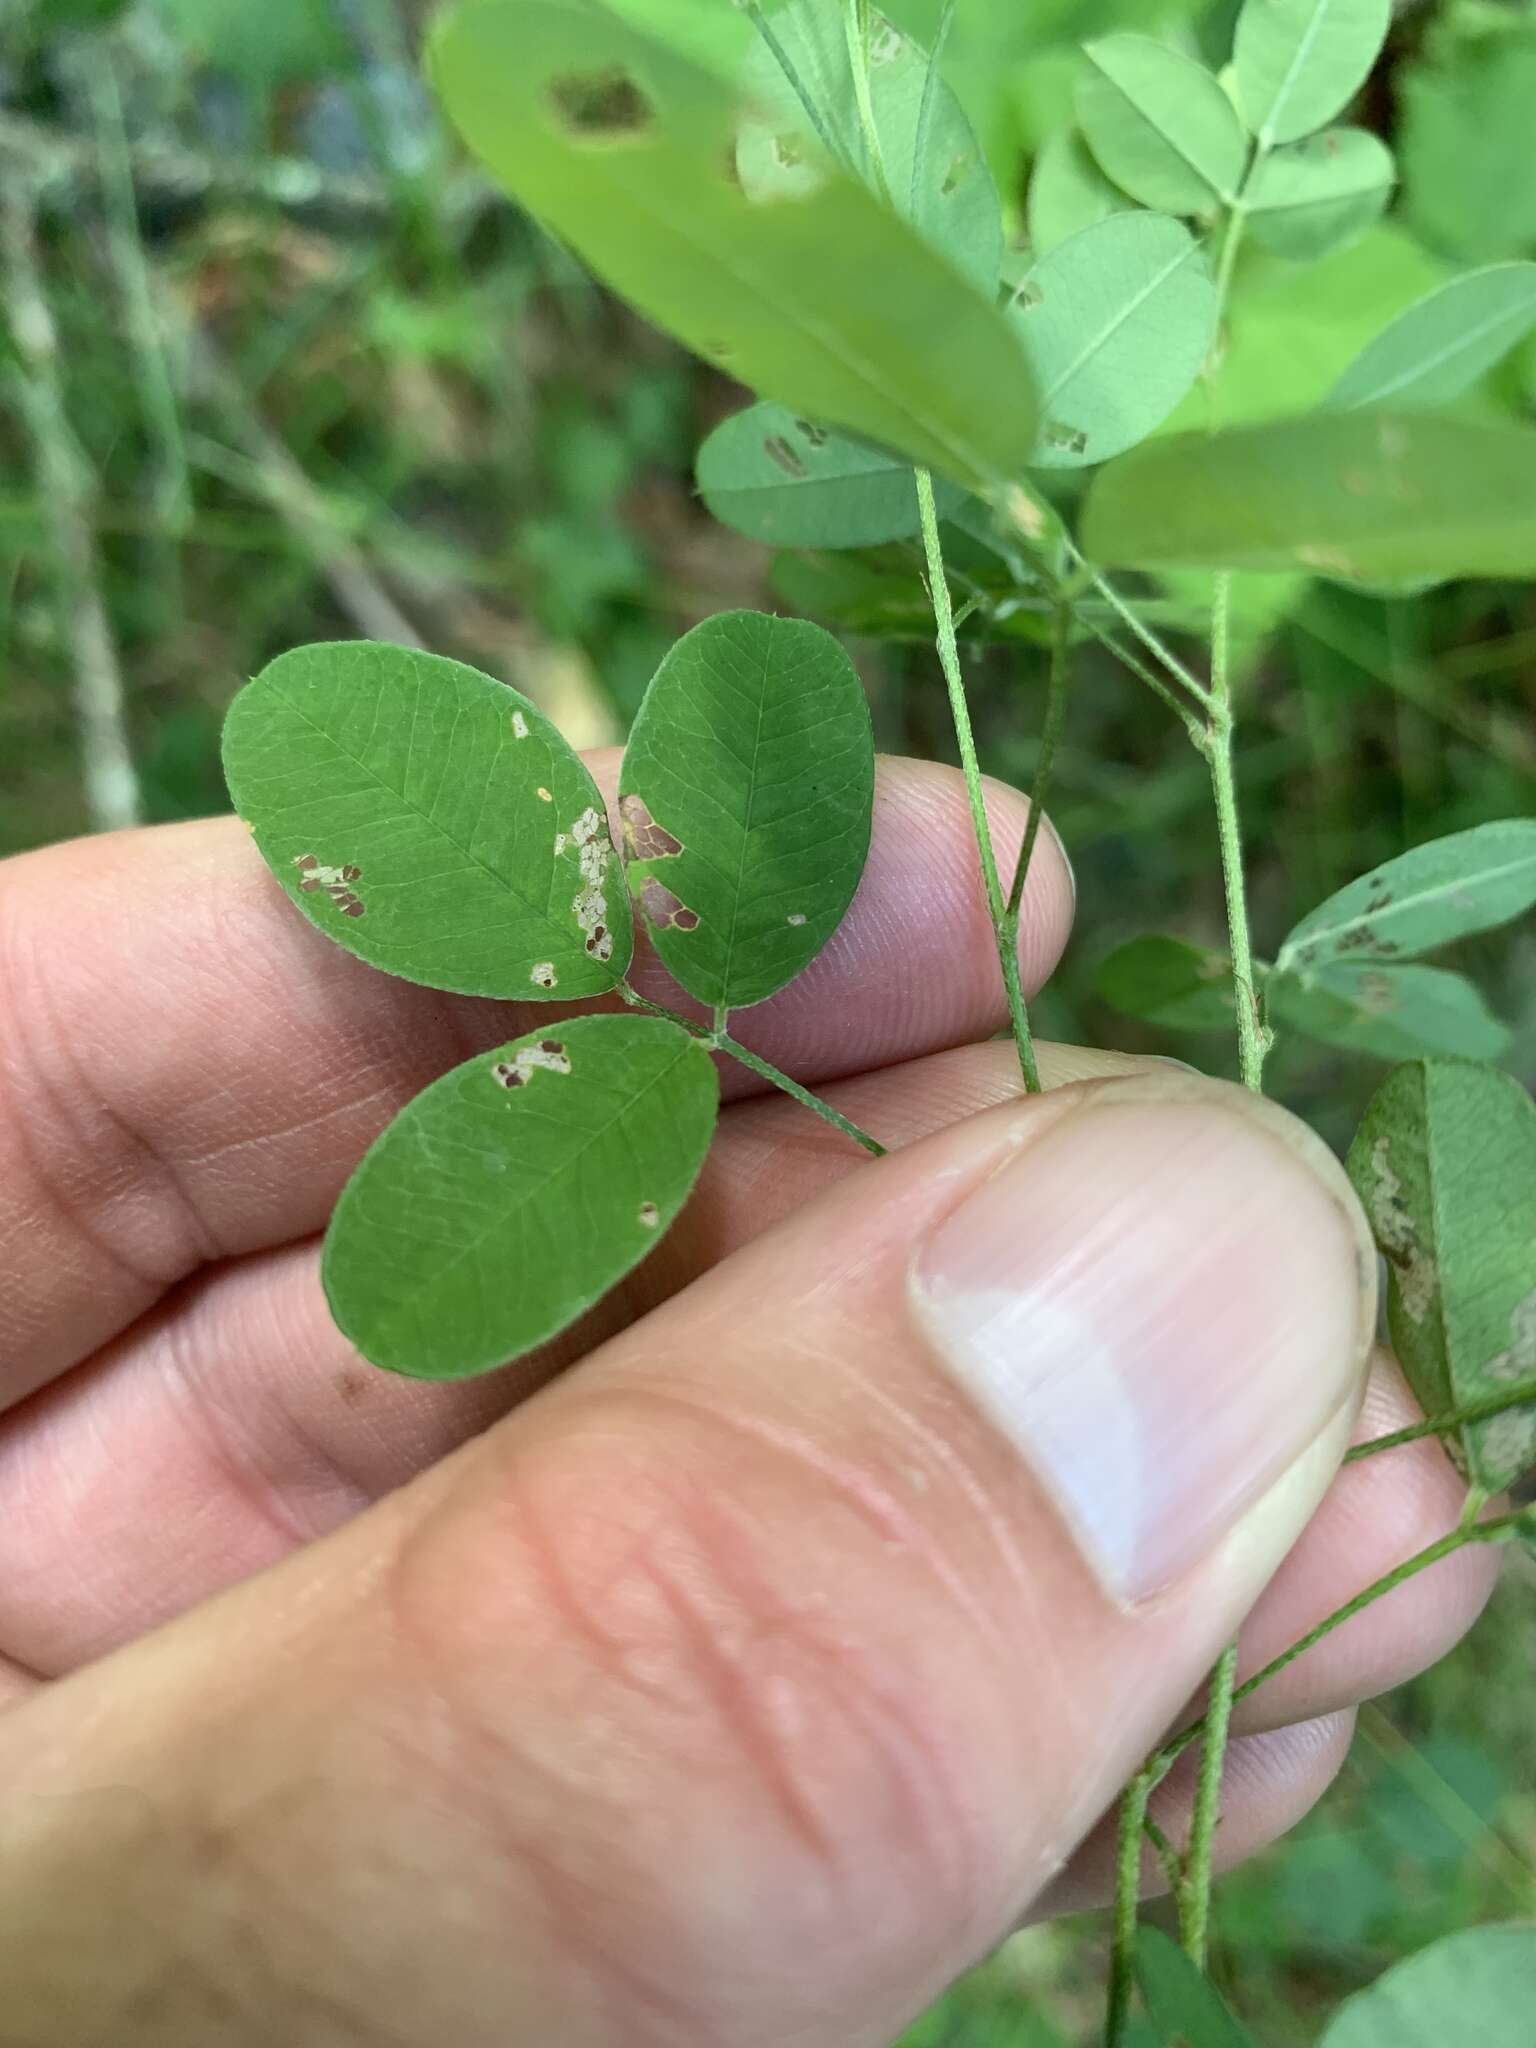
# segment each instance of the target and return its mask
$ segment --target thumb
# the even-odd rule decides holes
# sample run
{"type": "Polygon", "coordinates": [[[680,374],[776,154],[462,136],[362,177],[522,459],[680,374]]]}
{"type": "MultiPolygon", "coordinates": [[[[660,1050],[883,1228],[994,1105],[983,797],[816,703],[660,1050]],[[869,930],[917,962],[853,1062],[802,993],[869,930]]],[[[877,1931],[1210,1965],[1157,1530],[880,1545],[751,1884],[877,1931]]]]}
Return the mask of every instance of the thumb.
{"type": "Polygon", "coordinates": [[[89,1784],[136,1788],[109,1823],[98,1801],[33,1796],[0,1853],[0,1971],[28,2042],[221,2043],[558,2039],[562,2048],[807,2048],[887,2041],[951,1977],[1008,1930],[1181,1709],[1317,1504],[1347,1441],[1374,1321],[1374,1260],[1345,1178],[1325,1150],[1283,1111],[1196,1076],[1139,1074],[1006,1105],[855,1175],[627,1333],[470,1448],[336,1537],[0,1721],[0,1812],[27,1782],[36,1796],[89,1784]]]}

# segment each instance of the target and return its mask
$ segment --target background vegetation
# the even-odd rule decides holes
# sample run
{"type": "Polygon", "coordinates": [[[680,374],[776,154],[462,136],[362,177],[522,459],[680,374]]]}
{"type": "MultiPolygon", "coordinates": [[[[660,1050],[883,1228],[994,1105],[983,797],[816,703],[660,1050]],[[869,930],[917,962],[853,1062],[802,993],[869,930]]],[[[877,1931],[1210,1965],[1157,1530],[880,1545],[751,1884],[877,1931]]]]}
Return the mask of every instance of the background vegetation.
{"type": "MultiPolygon", "coordinates": [[[[0,650],[0,853],[20,851],[129,810],[162,820],[224,808],[215,740],[238,683],[289,644],[358,634],[430,644],[517,682],[582,746],[620,738],[655,663],[679,631],[721,606],[800,603],[766,554],[709,522],[690,489],[694,447],[739,397],[603,295],[549,239],[488,192],[441,132],[414,65],[421,0],[6,0],[0,8],[0,650]],[[121,697],[133,782],[111,760],[111,711],[121,697]]],[[[1536,585],[1462,584],[1395,601],[1277,579],[1245,590],[1244,787],[1260,945],[1342,881],[1426,837],[1536,808],[1536,585]]],[[[1536,1734],[1527,1707],[1536,1666],[1535,1573],[1519,1564],[1478,1633],[1446,1666],[1367,1715],[1340,1785],[1297,1836],[1219,1890],[1220,1960],[1263,2042],[1300,2048],[1338,1996],[1450,1927],[1536,1911],[1536,1734]]],[[[1247,257],[1237,279],[1225,390],[1229,419],[1310,403],[1385,320],[1456,266],[1536,254],[1536,7],[1527,0],[1409,0],[1360,117],[1393,139],[1404,180],[1388,222],[1298,283],[1277,258],[1247,257]]],[[[1202,763],[1137,684],[1089,665],[1058,766],[1055,812],[1078,869],[1082,927],[1038,1020],[1045,1033],[1166,1050],[1223,1069],[1228,1040],[1159,1037],[1114,1016],[1094,995],[1095,966],[1118,939],[1163,928],[1222,943],[1202,763]]],[[[951,72],[985,137],[1021,235],[1029,158],[1069,109],[1075,41],[1114,26],[1169,26],[1219,57],[1236,8],[1221,0],[961,0],[951,72]]],[[[1021,1937],[912,2033],[927,2048],[1055,2048],[1092,2037],[1103,1933],[1091,1920],[1021,1937]]],[[[928,627],[915,617],[907,640],[854,643],[885,748],[947,757],[951,740],[928,627]]],[[[1026,641],[974,657],[974,694],[987,766],[1016,781],[1030,777],[1045,657],[1026,641]]],[[[1289,1038],[1271,1067],[1272,1090],[1344,1141],[1381,1069],[1289,1038]]],[[[1536,1083],[1536,934],[1469,945],[1462,960],[1516,1030],[1513,1070],[1536,1083]]],[[[645,18],[710,46],[740,31],[728,0],[624,0],[645,18]]],[[[1536,416],[1536,348],[1527,348],[1475,402],[1536,416]]],[[[939,0],[891,0],[898,20],[931,28],[939,0]]]]}

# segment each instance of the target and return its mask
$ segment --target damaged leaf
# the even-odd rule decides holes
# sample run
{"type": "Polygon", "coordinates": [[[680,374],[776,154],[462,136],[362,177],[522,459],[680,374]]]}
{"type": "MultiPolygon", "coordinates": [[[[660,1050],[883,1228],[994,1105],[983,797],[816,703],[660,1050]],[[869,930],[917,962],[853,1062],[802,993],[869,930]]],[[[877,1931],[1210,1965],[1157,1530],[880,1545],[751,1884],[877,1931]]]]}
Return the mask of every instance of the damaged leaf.
{"type": "Polygon", "coordinates": [[[1139,210],[1115,214],[1073,235],[1027,272],[1009,302],[1009,317],[1031,362],[1042,424],[1032,460],[1037,467],[1075,467],[1103,462],[1146,437],[1170,415],[1198,378],[1214,337],[1216,291],[1200,247],[1181,221],[1139,210]]]}
{"type": "MultiPolygon", "coordinates": [[[[1427,1059],[1396,1069],[1372,1100],[1349,1153],[1348,1169],[1389,1269],[1388,1316],[1394,1347],[1416,1395],[1431,1418],[1496,1395],[1501,1389],[1536,1377],[1536,1106],[1516,1080],[1492,1068],[1459,1060],[1427,1059]]],[[[1466,1425],[1446,1444],[1474,1483],[1492,1493],[1508,1486],[1536,1464],[1536,1405],[1466,1425]]]]}
{"type": "Polygon", "coordinates": [[[1394,1062],[1436,1053],[1480,1060],[1497,1060],[1509,1049],[1510,1030],[1488,1007],[1476,985],[1460,974],[1426,966],[1385,964],[1356,960],[1330,960],[1296,975],[1274,973],[1266,994],[1272,1019],[1322,1042],[1394,1062]]]}
{"type": "Polygon", "coordinates": [[[279,657],[234,699],[224,729],[224,766],[233,801],[278,880],[311,921],[374,967],[435,988],[485,996],[539,1000],[592,996],[617,985],[632,948],[631,918],[600,795],[579,757],[531,700],[476,670],[443,657],[378,643],[347,642],[301,648],[279,657]]]}
{"type": "Polygon", "coordinates": [[[869,848],[875,759],[868,706],[857,673],[838,642],[814,624],[742,611],[716,615],[685,635],[664,659],[642,703],[623,762],[621,804],[629,884],[663,961],[683,989],[713,1008],[740,1008],[761,1001],[801,973],[837,929],[856,890],[869,848]],[[660,831],[677,844],[677,852],[647,852],[660,831]]]}
{"type": "Polygon", "coordinates": [[[572,247],[605,281],[713,364],[804,418],[839,425],[978,489],[1016,476],[1033,441],[1033,410],[1027,365],[990,295],[963,280],[948,257],[870,192],[854,173],[827,158],[805,190],[754,197],[744,190],[734,157],[738,109],[717,79],[596,0],[465,0],[441,19],[431,44],[434,80],[445,108],[464,138],[511,194],[572,247]],[[575,122],[566,110],[581,79],[626,78],[645,109],[645,120],[575,122]]]}
{"type": "Polygon", "coordinates": [[[1083,546],[1096,561],[1107,566],[1174,566],[1279,572],[1301,569],[1341,579],[1471,575],[1536,578],[1536,433],[1527,427],[1477,422],[1443,413],[1358,411],[1284,420],[1209,434],[1192,433],[1146,443],[1106,466],[1090,486],[1083,518],[1083,546]]]}
{"type": "Polygon", "coordinates": [[[1328,960],[1385,961],[1414,958],[1438,947],[1506,923],[1536,905],[1536,818],[1496,821],[1426,843],[1386,863],[1343,888],[1302,919],[1283,942],[1276,965],[1283,971],[1298,972],[1328,960]]]}
{"type": "Polygon", "coordinates": [[[627,1014],[579,1017],[477,1055],[438,1080],[407,1106],[371,1147],[342,1193],[326,1237],[322,1276],[333,1314],[343,1333],[375,1364],[410,1376],[455,1380],[491,1370],[558,1334],[645,1256],[674,1219],[694,1184],[714,1130],[718,1090],[713,1062],[695,1039],[670,1020],[627,1014]]]}
{"type": "MultiPolygon", "coordinates": [[[[762,402],[725,420],[706,438],[697,458],[697,485],[706,506],[718,520],[753,539],[777,547],[852,548],[880,545],[915,535],[921,525],[913,466],[900,458],[803,419],[780,405],[762,402]]],[[[942,517],[962,495],[950,484],[936,485],[942,517]]]]}

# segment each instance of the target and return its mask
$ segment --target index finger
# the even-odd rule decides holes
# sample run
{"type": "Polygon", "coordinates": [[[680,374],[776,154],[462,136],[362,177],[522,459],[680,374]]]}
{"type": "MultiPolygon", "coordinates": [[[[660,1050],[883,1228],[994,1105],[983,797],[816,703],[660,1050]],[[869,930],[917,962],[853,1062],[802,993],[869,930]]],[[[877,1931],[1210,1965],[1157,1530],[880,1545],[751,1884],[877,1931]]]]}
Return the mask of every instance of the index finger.
{"type": "MultiPolygon", "coordinates": [[[[226,819],[71,843],[9,863],[0,884],[0,1263],[7,1277],[0,1309],[0,1406],[14,1403],[120,1331],[199,1264],[274,1246],[318,1229],[361,1152],[403,1103],[447,1067],[553,1013],[423,990],[370,971],[296,916],[237,820],[226,819]]],[[[813,1083],[993,1035],[1005,1015],[963,786],[952,769],[885,761],[878,777],[873,847],[863,884],[845,925],[800,982],[740,1020],[740,1035],[768,1058],[813,1083]]],[[[1056,962],[1071,922],[1071,874],[1052,834],[1039,835],[1019,941],[1026,987],[1037,987],[1056,962]]],[[[990,801],[1000,860],[1011,864],[1028,811],[1021,797],[997,785],[990,801]]],[[[654,960],[641,960],[634,979],[648,994],[676,994],[654,960]]],[[[617,784],[618,755],[591,763],[605,790],[617,784]]]]}

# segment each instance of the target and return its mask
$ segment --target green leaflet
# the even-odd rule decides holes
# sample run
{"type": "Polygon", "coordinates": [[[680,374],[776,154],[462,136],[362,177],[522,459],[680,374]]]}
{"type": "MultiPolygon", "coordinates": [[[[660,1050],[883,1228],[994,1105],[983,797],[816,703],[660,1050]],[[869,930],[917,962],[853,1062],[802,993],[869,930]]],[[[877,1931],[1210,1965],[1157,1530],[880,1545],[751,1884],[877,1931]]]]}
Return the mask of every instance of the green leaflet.
{"type": "MultiPolygon", "coordinates": [[[[722,422],[707,438],[698,454],[696,479],[704,503],[717,519],[755,540],[778,547],[847,548],[874,546],[915,535],[920,524],[915,475],[911,463],[798,417],[783,406],[764,401],[722,422]]],[[[961,498],[955,487],[941,482],[935,485],[941,516],[961,498]]]]}
{"type": "Polygon", "coordinates": [[[1269,154],[1256,168],[1247,193],[1249,229],[1256,240],[1275,253],[1297,260],[1313,260],[1363,235],[1383,212],[1397,176],[1392,154],[1375,135],[1359,128],[1333,129],[1269,154]]]}
{"type": "Polygon", "coordinates": [[[1252,2037],[1231,2011],[1215,1986],[1165,1933],[1154,1927],[1142,1924],[1136,1935],[1136,1976],[1159,2040],[1171,2048],[1254,2048],[1252,2037]]]}
{"type": "Polygon", "coordinates": [[[1100,996],[1123,1014],[1174,1029],[1231,1031],[1234,1022],[1235,1002],[1230,958],[1171,935],[1146,935],[1120,945],[1099,964],[1095,985],[1100,996]]]}
{"type": "MultiPolygon", "coordinates": [[[[1514,1079],[1488,1066],[1433,1058],[1397,1068],[1373,1098],[1349,1153],[1348,1168],[1389,1268],[1388,1316],[1394,1348],[1414,1391],[1430,1417],[1494,1395],[1510,1384],[1536,1378],[1536,1105],[1514,1079]]],[[[1448,1446],[1478,1486],[1497,1492],[1536,1464],[1536,1406],[1465,1426],[1448,1446]]]]}
{"type": "Polygon", "coordinates": [[[1344,373],[1325,401],[1330,408],[1341,409],[1369,405],[1436,405],[1462,395],[1536,327],[1536,262],[1515,262],[1486,267],[1457,277],[1404,311],[1369,344],[1344,373]]]}
{"type": "Polygon", "coordinates": [[[697,1176],[715,1127],[718,1089],[713,1063],[700,1044],[668,1019],[622,1014],[569,1019],[470,1059],[412,1101],[376,1141],[344,1189],[327,1234],[322,1272],[333,1315],[342,1330],[374,1364],[417,1377],[454,1380],[491,1370],[559,1333],[645,1256],[677,1215],[697,1176]]]}
{"type": "Polygon", "coordinates": [[[224,728],[224,766],[235,808],[253,829],[258,848],[291,898],[325,933],[377,968],[428,986],[483,996],[562,1001],[607,991],[622,978],[633,946],[628,901],[614,873],[604,802],[581,761],[539,709],[519,693],[456,661],[378,643],[348,642],[300,648],[278,658],[234,699],[224,728]]]}
{"type": "Polygon", "coordinates": [[[1296,976],[1276,972],[1267,983],[1267,1002],[1273,1019],[1322,1042],[1395,1062],[1432,1054],[1496,1061],[1509,1049],[1510,1031],[1488,1008],[1477,986],[1459,974],[1425,966],[1376,964],[1355,960],[1332,960],[1296,976]]]}
{"type": "Polygon", "coordinates": [[[1235,197],[1247,160],[1248,144],[1237,116],[1217,80],[1195,61],[1146,36],[1120,33],[1086,45],[1077,93],[1077,119],[1102,170],[1113,183],[1145,205],[1170,214],[1206,214],[1235,197]]]}
{"type": "Polygon", "coordinates": [[[875,760],[869,710],[858,675],[840,645],[817,625],[750,612],[718,614],[683,637],[664,659],[641,706],[623,762],[620,807],[628,881],[661,959],[681,986],[709,1007],[727,1010],[760,1002],[800,974],[836,930],[857,888],[869,849],[875,760]]]}
{"type": "Polygon", "coordinates": [[[1409,223],[1428,246],[1463,263],[1485,263],[1527,255],[1536,243],[1536,177],[1532,173],[1531,107],[1536,104],[1536,35],[1528,22],[1511,24],[1511,32],[1469,42],[1440,64],[1421,61],[1401,68],[1397,75],[1405,206],[1409,223]]]}
{"type": "MultiPolygon", "coordinates": [[[[929,53],[877,13],[871,36],[870,88],[883,174],[893,207],[989,298],[996,289],[1004,241],[1000,201],[980,145],[953,91],[931,68],[929,53]]],[[[870,161],[859,119],[843,7],[820,0],[791,0],[770,17],[774,48],[760,37],[749,55],[743,83],[748,108],[736,154],[743,187],[753,199],[772,201],[812,192],[824,169],[815,125],[821,126],[836,158],[871,190],[880,190],[880,175],[870,161]],[[816,111],[816,125],[780,60],[781,55],[816,111]]]]}
{"type": "Polygon", "coordinates": [[[168,33],[219,70],[228,72],[257,87],[271,89],[288,81],[313,78],[333,69],[346,53],[346,40],[328,0],[274,0],[274,4],[254,10],[246,0],[153,0],[168,33]]]}
{"type": "Polygon", "coordinates": [[[512,194],[571,244],[599,275],[706,358],[806,418],[840,425],[973,487],[985,488],[1018,473],[1033,442],[1033,409],[1025,361],[995,305],[958,282],[951,263],[847,173],[827,163],[811,192],[754,203],[741,188],[734,171],[735,107],[714,77],[616,17],[598,0],[467,0],[441,19],[432,42],[433,75],[443,104],[467,141],[512,194]]]}
{"type": "Polygon", "coordinates": [[[1145,438],[1172,412],[1199,376],[1213,337],[1217,297],[1201,249],[1182,222],[1141,210],[1114,214],[1070,237],[1029,270],[1009,301],[1009,315],[1030,359],[1042,422],[1032,461],[1036,467],[1077,467],[1102,462],[1145,438]]]}
{"type": "Polygon", "coordinates": [[[1386,1971],[1376,1982],[1344,2001],[1325,2030],[1318,2048],[1462,2048],[1530,2048],[1532,2011],[1536,2009],[1536,1927],[1523,1924],[1469,1928],[1442,1938],[1386,1971]]]}
{"type": "Polygon", "coordinates": [[[1235,32],[1233,67],[1238,100],[1251,129],[1265,146],[1293,142],[1332,121],[1364,82],[1383,45],[1391,21],[1391,0],[1245,0],[1235,32]]]}
{"type": "Polygon", "coordinates": [[[1508,922],[1536,904],[1536,819],[1510,819],[1486,824],[1421,845],[1353,881],[1302,919],[1283,942],[1276,964],[1281,971],[1299,971],[1329,960],[1384,961],[1414,957],[1456,940],[1508,922]]]}
{"type": "Polygon", "coordinates": [[[1104,468],[1091,485],[1083,518],[1083,544],[1096,561],[1110,565],[1174,565],[1271,571],[1302,569],[1345,579],[1423,575],[1536,576],[1536,432],[1518,427],[1476,423],[1437,413],[1392,413],[1373,410],[1284,421],[1204,436],[1191,434],[1144,444],[1104,468]]]}
{"type": "Polygon", "coordinates": [[[1037,258],[1046,255],[1070,236],[1118,212],[1128,210],[1133,204],[1100,170],[1079,128],[1073,126],[1057,129],[1044,142],[1032,166],[1028,190],[1027,213],[1030,242],[1037,258]]]}

